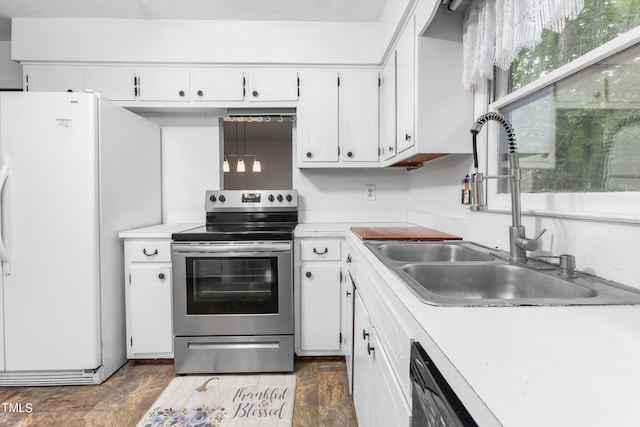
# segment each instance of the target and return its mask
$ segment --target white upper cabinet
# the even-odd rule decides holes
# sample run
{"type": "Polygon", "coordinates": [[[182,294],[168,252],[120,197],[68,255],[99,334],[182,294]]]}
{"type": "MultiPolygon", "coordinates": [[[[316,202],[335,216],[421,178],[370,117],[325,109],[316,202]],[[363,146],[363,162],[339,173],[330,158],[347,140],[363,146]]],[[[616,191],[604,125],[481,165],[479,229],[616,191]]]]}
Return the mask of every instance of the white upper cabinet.
{"type": "Polygon", "coordinates": [[[301,97],[298,109],[298,127],[301,141],[297,164],[304,166],[318,162],[338,162],[339,158],[338,136],[338,73],[334,71],[308,71],[303,74],[301,81],[301,97]]]}
{"type": "Polygon", "coordinates": [[[191,100],[198,102],[223,101],[244,101],[244,75],[242,70],[232,70],[222,69],[220,70],[199,70],[191,72],[191,100]]]}
{"type": "Polygon", "coordinates": [[[380,99],[380,123],[379,127],[380,131],[380,142],[381,154],[384,160],[388,160],[396,156],[396,151],[396,58],[396,53],[394,50],[381,72],[380,99]]]}
{"type": "Polygon", "coordinates": [[[148,70],[142,70],[138,72],[138,87],[139,99],[142,101],[174,101],[186,102],[190,100],[190,77],[188,71],[178,70],[164,70],[150,69],[148,70]]]}
{"type": "Polygon", "coordinates": [[[135,101],[137,92],[135,71],[132,69],[108,68],[91,68],[83,70],[83,86],[84,90],[91,90],[98,93],[103,97],[112,101],[135,101]]]}
{"type": "Polygon", "coordinates": [[[396,112],[397,128],[397,154],[411,147],[415,144],[415,84],[415,17],[411,17],[398,41],[396,49],[396,66],[397,108],[396,112]]]}
{"type": "Polygon", "coordinates": [[[40,66],[34,67],[28,66],[23,69],[25,77],[25,90],[36,92],[74,92],[83,90],[82,73],[81,69],[73,67],[56,67],[40,66]]]}
{"type": "Polygon", "coordinates": [[[347,71],[340,73],[339,102],[339,141],[341,157],[344,162],[377,162],[379,153],[378,147],[379,121],[378,109],[379,101],[379,71],[347,71]]]}
{"type": "Polygon", "coordinates": [[[376,167],[379,163],[378,127],[379,119],[379,74],[377,70],[349,70],[345,71],[325,70],[313,70],[302,73],[301,80],[301,93],[298,111],[298,123],[300,143],[298,153],[298,166],[302,168],[307,167],[376,167]]]}
{"type": "Polygon", "coordinates": [[[273,70],[252,70],[247,73],[248,89],[246,94],[248,101],[253,102],[292,101],[298,101],[298,75],[297,71],[289,69],[285,70],[273,70]]]}

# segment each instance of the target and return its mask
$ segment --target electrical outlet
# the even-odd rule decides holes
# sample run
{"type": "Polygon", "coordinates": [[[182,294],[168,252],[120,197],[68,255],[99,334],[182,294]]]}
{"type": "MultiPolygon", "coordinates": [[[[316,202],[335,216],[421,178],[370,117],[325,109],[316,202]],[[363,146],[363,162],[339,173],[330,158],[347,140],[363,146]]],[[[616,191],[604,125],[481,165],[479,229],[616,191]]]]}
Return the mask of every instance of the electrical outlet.
{"type": "Polygon", "coordinates": [[[376,199],[376,188],[375,184],[365,184],[365,200],[368,201],[375,201],[376,199]]]}

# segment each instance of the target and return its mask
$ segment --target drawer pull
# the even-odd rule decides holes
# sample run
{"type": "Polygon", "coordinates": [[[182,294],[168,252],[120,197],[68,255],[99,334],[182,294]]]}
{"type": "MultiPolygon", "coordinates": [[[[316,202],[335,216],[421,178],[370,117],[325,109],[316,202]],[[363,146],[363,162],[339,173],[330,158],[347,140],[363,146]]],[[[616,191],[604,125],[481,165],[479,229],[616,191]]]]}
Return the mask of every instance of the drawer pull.
{"type": "Polygon", "coordinates": [[[375,349],[376,348],[369,345],[371,344],[367,343],[367,351],[370,356],[371,354],[375,349]]]}
{"type": "Polygon", "coordinates": [[[146,248],[143,249],[143,254],[149,257],[151,257],[157,255],[158,255],[158,251],[156,248],[155,251],[152,253],[147,253],[146,248]]]}
{"type": "Polygon", "coordinates": [[[328,252],[328,247],[325,247],[323,252],[318,252],[316,248],[313,248],[313,253],[317,254],[318,255],[326,255],[328,252]]]}

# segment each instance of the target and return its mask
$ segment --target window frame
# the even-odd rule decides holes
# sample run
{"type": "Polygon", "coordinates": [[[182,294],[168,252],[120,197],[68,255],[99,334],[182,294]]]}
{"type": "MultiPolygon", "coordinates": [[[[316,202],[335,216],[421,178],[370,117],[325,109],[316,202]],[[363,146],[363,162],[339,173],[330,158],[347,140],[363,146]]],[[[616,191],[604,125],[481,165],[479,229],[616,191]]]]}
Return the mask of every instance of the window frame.
{"type": "MultiPolygon", "coordinates": [[[[531,215],[555,217],[580,218],[615,222],[640,223],[640,191],[622,191],[617,192],[553,193],[522,193],[522,213],[531,215]]],[[[480,88],[475,95],[475,112],[497,111],[567,77],[571,76],[624,50],[640,43],[640,25],[580,57],[568,63],[507,95],[499,96],[491,103],[491,94],[507,93],[506,88],[508,72],[504,70],[494,81],[494,87],[480,88]]],[[[503,131],[494,122],[490,122],[482,140],[487,148],[480,160],[487,175],[498,175],[499,133],[503,131]]],[[[510,211],[510,195],[498,193],[497,181],[491,178],[487,183],[487,202],[489,211],[498,212],[510,211]]],[[[515,128],[517,144],[518,132],[515,128]]]]}

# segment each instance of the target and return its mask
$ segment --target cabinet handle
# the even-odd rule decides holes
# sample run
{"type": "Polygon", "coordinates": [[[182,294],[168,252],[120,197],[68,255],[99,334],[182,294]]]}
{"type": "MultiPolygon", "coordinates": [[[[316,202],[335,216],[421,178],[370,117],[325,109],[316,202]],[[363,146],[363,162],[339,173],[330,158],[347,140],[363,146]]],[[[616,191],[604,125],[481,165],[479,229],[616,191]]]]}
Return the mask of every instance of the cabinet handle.
{"type": "Polygon", "coordinates": [[[158,276],[158,277],[160,280],[164,280],[165,279],[165,275],[164,273],[160,273],[158,276]]]}
{"type": "Polygon", "coordinates": [[[369,345],[371,344],[367,343],[367,351],[370,356],[371,354],[375,349],[376,348],[369,345]]]}
{"type": "Polygon", "coordinates": [[[394,151],[394,148],[391,146],[389,146],[388,149],[391,153],[392,152],[394,151]]]}
{"type": "Polygon", "coordinates": [[[368,334],[364,328],[362,332],[363,338],[363,340],[366,340],[369,336],[369,332],[368,334]]]}
{"type": "Polygon", "coordinates": [[[349,158],[353,157],[353,153],[349,151],[347,154],[347,155],[349,158]]]}
{"type": "Polygon", "coordinates": [[[254,90],[252,93],[252,94],[254,97],[258,97],[259,95],[258,91],[254,90]]]}
{"type": "Polygon", "coordinates": [[[143,254],[149,257],[153,256],[158,255],[158,251],[156,248],[155,251],[152,253],[147,253],[146,248],[143,249],[143,254]]]}
{"type": "Polygon", "coordinates": [[[305,276],[308,278],[311,278],[312,277],[312,273],[310,272],[306,272],[305,276]]]}
{"type": "Polygon", "coordinates": [[[346,290],[346,295],[348,298],[351,294],[351,292],[347,291],[346,290]]]}
{"type": "Polygon", "coordinates": [[[411,139],[411,134],[410,136],[407,132],[405,135],[405,140],[408,141],[411,139]]]}
{"type": "Polygon", "coordinates": [[[306,155],[307,158],[312,158],[313,156],[311,152],[307,152],[306,155]]]}
{"type": "Polygon", "coordinates": [[[349,254],[346,260],[346,263],[351,263],[352,261],[351,255],[349,254]]]}
{"type": "Polygon", "coordinates": [[[180,92],[179,90],[179,95],[180,97],[184,97],[185,93],[185,92],[181,90],[180,92]]]}
{"type": "Polygon", "coordinates": [[[328,253],[328,249],[329,248],[325,247],[323,252],[318,252],[316,248],[313,248],[313,253],[317,254],[318,255],[326,255],[328,253]]]}
{"type": "Polygon", "coordinates": [[[74,92],[73,89],[67,89],[67,92],[74,92]]]}

